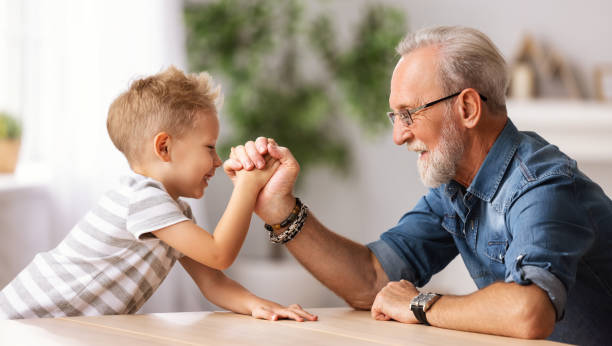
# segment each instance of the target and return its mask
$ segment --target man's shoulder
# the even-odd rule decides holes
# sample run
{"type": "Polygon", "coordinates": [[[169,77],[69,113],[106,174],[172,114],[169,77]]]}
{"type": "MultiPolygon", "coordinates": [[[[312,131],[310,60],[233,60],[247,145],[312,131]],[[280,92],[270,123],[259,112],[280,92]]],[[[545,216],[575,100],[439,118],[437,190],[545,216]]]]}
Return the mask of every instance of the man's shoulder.
{"type": "Polygon", "coordinates": [[[530,182],[540,181],[552,176],[560,176],[573,177],[577,170],[577,166],[576,161],[571,158],[560,150],[556,145],[550,143],[535,132],[520,132],[520,143],[515,154],[513,168],[522,174],[524,179],[530,182]]]}
{"type": "Polygon", "coordinates": [[[499,211],[505,211],[518,199],[525,195],[528,191],[542,187],[572,182],[577,174],[582,174],[578,171],[576,162],[556,147],[534,132],[519,132],[520,139],[519,144],[506,173],[492,202],[499,211]]]}

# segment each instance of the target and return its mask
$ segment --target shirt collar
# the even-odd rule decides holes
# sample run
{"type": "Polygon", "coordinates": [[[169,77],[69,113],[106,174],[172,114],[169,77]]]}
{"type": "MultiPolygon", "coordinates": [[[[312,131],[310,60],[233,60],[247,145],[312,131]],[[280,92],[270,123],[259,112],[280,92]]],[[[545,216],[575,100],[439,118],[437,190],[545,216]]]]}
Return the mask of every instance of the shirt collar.
{"type": "Polygon", "coordinates": [[[467,191],[473,194],[482,200],[490,202],[495,194],[508,167],[520,143],[520,133],[508,117],[506,125],[494,143],[467,191]]]}

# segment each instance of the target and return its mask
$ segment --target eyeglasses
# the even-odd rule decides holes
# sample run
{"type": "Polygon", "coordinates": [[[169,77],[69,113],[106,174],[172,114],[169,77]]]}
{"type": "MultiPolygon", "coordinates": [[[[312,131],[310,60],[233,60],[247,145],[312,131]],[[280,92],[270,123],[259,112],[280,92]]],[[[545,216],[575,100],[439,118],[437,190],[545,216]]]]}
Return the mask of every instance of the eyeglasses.
{"type": "MultiPolygon", "coordinates": [[[[438,103],[459,95],[461,91],[450,95],[431,102],[425,104],[421,106],[411,109],[404,109],[397,112],[386,112],[392,124],[394,124],[396,116],[402,120],[406,126],[410,126],[414,122],[412,116],[418,112],[424,109],[432,106],[438,103]]],[[[480,98],[485,102],[487,101],[487,98],[483,95],[479,93],[480,98]]]]}

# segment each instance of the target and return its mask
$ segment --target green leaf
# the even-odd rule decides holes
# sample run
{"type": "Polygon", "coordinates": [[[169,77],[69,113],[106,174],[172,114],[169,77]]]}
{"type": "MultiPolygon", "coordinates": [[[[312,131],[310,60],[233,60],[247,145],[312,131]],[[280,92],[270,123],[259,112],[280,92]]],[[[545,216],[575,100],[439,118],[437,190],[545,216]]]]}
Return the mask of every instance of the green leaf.
{"type": "Polygon", "coordinates": [[[0,112],[0,139],[8,139],[12,140],[21,138],[22,129],[21,125],[17,119],[5,112],[0,112]]]}

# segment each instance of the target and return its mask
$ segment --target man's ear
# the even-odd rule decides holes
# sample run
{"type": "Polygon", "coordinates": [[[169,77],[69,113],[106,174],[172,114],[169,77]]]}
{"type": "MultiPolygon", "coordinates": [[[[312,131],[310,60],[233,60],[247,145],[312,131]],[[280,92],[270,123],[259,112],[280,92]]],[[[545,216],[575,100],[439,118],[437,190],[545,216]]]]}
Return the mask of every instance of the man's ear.
{"type": "Polygon", "coordinates": [[[165,132],[159,132],[154,138],[154,150],[155,154],[161,161],[166,162],[170,161],[170,150],[169,150],[171,139],[169,135],[165,132]]]}
{"type": "Polygon", "coordinates": [[[460,115],[460,120],[465,128],[474,128],[479,122],[481,118],[482,114],[482,101],[479,94],[475,89],[471,88],[467,88],[462,91],[460,95],[458,95],[458,111],[460,115]]]}

